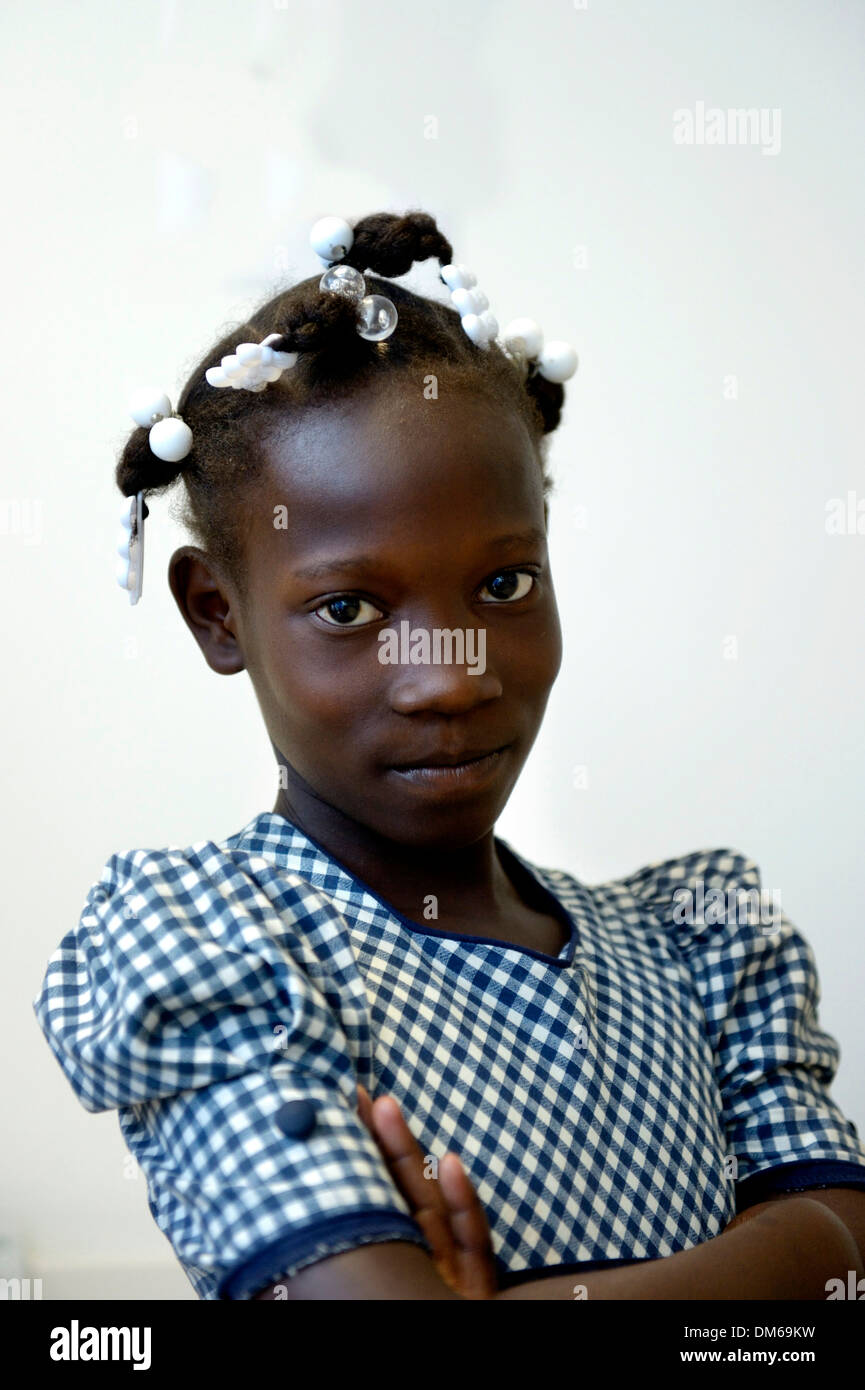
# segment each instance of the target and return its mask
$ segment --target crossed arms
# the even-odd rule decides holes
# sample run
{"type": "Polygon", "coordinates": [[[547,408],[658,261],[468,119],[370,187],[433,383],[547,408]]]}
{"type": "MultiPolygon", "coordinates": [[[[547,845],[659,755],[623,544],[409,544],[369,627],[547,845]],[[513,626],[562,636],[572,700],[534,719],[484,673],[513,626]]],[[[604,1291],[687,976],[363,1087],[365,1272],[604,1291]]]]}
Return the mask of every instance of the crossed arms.
{"type": "Polygon", "coordinates": [[[256,1299],[325,1300],[573,1300],[576,1282],[585,1287],[587,1299],[616,1300],[826,1300],[826,1282],[855,1270],[857,1280],[865,1275],[865,1191],[840,1187],[774,1196],[736,1216],[722,1233],[705,1243],[667,1257],[612,1269],[545,1277],[499,1291],[487,1219],[473,1186],[454,1153],[440,1159],[438,1179],[425,1176],[424,1157],[392,1096],[372,1099],[359,1087],[359,1114],[375,1138],[392,1176],[431,1247],[432,1255],[408,1242],[380,1242],[327,1258],[260,1292],[256,1299]]]}

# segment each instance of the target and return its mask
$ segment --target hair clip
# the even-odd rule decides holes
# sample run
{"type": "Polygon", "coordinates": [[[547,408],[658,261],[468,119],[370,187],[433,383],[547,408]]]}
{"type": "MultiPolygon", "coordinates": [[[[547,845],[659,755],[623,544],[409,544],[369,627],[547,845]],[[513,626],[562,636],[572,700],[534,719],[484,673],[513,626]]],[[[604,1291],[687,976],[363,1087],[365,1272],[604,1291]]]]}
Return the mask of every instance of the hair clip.
{"type": "Polygon", "coordinates": [[[124,498],[120,516],[121,534],[116,550],[120,558],[117,565],[117,580],[122,588],[129,590],[131,604],[138,603],[142,592],[144,535],[143,491],[124,498]]]}
{"type": "MultiPolygon", "coordinates": [[[[150,450],[164,462],[177,463],[187,456],[192,447],[193,438],[191,429],[173,409],[167,395],[153,388],[138,388],[129,401],[129,411],[136,423],[147,430],[150,450]]],[[[130,592],[130,603],[137,604],[142,594],[143,571],[145,505],[142,490],[124,499],[121,514],[121,534],[116,549],[119,556],[116,573],[118,584],[130,592]]]]}

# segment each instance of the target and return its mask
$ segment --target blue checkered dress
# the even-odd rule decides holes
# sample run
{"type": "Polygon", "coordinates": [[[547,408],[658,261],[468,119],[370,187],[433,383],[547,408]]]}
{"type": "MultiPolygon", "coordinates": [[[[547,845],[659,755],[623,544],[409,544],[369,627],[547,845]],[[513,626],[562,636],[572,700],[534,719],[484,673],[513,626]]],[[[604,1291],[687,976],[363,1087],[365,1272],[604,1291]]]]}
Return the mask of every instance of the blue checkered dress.
{"type": "Polygon", "coordinates": [[[86,1110],[117,1109],[126,1143],[146,1176],[150,1208],[201,1299],[249,1299],[263,1286],[321,1259],[371,1242],[407,1240],[429,1249],[356,1110],[356,1085],[395,1096],[427,1156],[458,1152],[486,1209],[503,1287],[555,1266],[560,1273],[666,1256],[717,1236],[737,1211],[774,1191],[841,1185],[865,1188],[865,1145],[829,1095],[840,1048],[818,1024],[819,984],[811,946],[782,913],[757,926],[730,906],[733,894],[761,888],[755,863],[733,850],[702,851],[653,864],[615,881],[586,887],[567,873],[537,868],[497,840],[511,877],[531,873],[566,926],[569,940],[557,956],[415,924],[399,916],[286,819],[266,811],[225,841],[112,855],[87,897],[80,921],[51,957],[34,1009],[49,1044],[86,1110]],[[680,889],[698,890],[728,903],[689,922],[680,889]],[[303,1134],[280,1122],[287,1102],[298,1102],[313,1126],[303,1134]]]}

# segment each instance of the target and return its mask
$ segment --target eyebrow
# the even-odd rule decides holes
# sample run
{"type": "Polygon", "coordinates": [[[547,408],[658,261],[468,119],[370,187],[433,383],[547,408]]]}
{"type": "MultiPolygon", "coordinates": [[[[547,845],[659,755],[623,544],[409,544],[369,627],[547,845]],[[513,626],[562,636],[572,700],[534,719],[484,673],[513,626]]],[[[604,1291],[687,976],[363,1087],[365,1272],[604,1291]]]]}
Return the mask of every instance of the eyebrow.
{"type": "MultiPolygon", "coordinates": [[[[371,570],[381,566],[381,561],[372,556],[364,555],[338,556],[313,562],[308,565],[297,568],[293,571],[295,577],[305,579],[314,579],[323,577],[335,571],[345,572],[371,570]]],[[[509,533],[498,537],[490,542],[490,548],[502,548],[546,543],[547,537],[543,528],[531,527],[524,531],[509,533]]]]}
{"type": "Polygon", "coordinates": [[[376,562],[374,557],[359,555],[349,557],[335,557],[318,561],[294,570],[294,575],[299,578],[318,578],[326,575],[334,571],[357,571],[376,568],[376,562]]]}

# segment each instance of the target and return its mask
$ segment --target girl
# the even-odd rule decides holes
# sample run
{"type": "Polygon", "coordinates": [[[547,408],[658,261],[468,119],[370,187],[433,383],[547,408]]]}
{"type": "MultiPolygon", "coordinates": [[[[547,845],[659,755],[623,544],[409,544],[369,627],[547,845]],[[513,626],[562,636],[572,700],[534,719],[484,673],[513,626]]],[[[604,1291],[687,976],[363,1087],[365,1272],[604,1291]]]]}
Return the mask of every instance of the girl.
{"type": "Polygon", "coordinates": [[[733,849],[696,851],[597,886],[527,862],[494,831],[537,734],[561,659],[560,629],[546,545],[548,437],[560,421],[569,350],[543,350],[531,325],[499,346],[488,310],[463,268],[429,215],[373,215],[317,245],[330,269],[278,295],[205,355],[184,386],[177,415],[147,406],[115,473],[124,497],[161,492],[182,475],[193,541],[173,554],[168,581],[182,616],[214,672],[248,671],[280,771],[276,803],[226,840],[113,854],[50,963],[35,1007],[41,1028],[86,1109],[117,1108],[125,1140],[147,1176],[149,1207],[201,1298],[573,1298],[574,1285],[598,1298],[823,1298],[828,1279],[864,1270],[865,1148],[828,1093],[840,1050],[817,1022],[818,979],[810,944],[785,917],[756,926],[739,899],[760,895],[756,864],[733,849]],[[387,281],[433,255],[460,311],[387,281]],[[433,633],[483,637],[484,662],[423,659],[433,633]],[[380,659],[406,623],[413,655],[380,659]]]}

